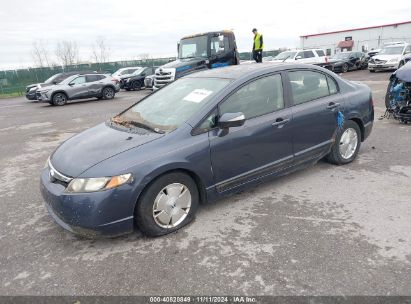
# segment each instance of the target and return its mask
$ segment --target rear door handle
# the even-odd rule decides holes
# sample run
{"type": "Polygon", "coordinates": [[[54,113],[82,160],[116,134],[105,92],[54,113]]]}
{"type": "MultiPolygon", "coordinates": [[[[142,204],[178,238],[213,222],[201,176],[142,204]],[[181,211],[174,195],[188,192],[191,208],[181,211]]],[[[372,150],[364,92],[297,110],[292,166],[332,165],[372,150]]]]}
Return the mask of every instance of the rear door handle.
{"type": "Polygon", "coordinates": [[[275,122],[271,124],[273,125],[272,126],[282,127],[284,125],[290,121],[290,119],[289,118],[285,119],[281,118],[277,118],[275,122]]]}
{"type": "Polygon", "coordinates": [[[330,102],[327,107],[327,109],[330,109],[331,110],[336,108],[340,106],[340,104],[338,103],[330,102]]]}

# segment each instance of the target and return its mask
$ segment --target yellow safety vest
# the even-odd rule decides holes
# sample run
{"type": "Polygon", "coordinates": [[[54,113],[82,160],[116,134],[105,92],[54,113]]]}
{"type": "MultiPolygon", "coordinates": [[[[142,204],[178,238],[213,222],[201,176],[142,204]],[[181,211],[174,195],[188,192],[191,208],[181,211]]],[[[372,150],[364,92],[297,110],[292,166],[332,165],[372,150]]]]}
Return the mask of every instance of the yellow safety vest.
{"type": "Polygon", "coordinates": [[[257,33],[254,38],[254,49],[257,50],[262,50],[264,48],[264,44],[262,44],[260,43],[260,39],[262,36],[261,34],[257,33]]]}

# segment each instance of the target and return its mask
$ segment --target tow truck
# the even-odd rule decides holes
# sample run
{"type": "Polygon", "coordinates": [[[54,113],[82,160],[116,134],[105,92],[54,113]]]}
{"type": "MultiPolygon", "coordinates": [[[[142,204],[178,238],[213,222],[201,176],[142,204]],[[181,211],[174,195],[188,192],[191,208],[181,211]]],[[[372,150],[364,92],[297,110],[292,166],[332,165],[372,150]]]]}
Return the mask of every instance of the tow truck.
{"type": "Polygon", "coordinates": [[[154,77],[154,83],[153,90],[158,89],[185,75],[206,69],[210,69],[239,64],[240,60],[235,38],[234,32],[229,30],[218,31],[202,33],[184,37],[177,43],[178,58],[174,61],[168,63],[156,69],[154,77]]]}

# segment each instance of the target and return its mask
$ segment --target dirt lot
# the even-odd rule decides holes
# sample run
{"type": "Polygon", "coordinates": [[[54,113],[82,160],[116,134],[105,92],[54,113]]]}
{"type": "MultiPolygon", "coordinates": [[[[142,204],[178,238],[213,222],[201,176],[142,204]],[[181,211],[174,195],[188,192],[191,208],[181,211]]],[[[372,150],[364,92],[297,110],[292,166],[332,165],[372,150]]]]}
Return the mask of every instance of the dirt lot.
{"type": "MultiPolygon", "coordinates": [[[[212,204],[201,206],[196,221],[177,233],[156,239],[145,238],[138,232],[115,239],[86,240],[70,234],[55,224],[47,214],[39,190],[39,173],[49,155],[58,144],[74,134],[103,121],[143,96],[145,92],[121,92],[115,100],[71,103],[63,108],[28,102],[22,98],[0,99],[0,295],[183,295],[247,294],[254,295],[411,295],[411,187],[411,125],[402,125],[393,120],[376,120],[372,134],[362,146],[358,159],[350,165],[338,167],[321,162],[315,166],[212,204]]],[[[367,83],[373,90],[377,118],[384,112],[383,101],[389,73],[348,72],[343,77],[367,83]]]]}

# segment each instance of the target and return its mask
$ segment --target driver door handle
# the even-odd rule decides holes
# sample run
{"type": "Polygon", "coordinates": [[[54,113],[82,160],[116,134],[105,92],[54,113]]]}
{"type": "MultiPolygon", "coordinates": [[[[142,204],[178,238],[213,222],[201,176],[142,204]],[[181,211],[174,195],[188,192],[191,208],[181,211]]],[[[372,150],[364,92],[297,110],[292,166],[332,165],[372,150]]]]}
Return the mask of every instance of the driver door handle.
{"type": "Polygon", "coordinates": [[[340,106],[340,104],[338,103],[330,102],[327,107],[327,109],[330,109],[331,110],[336,108],[340,106]]]}
{"type": "Polygon", "coordinates": [[[284,125],[290,121],[290,119],[289,118],[283,119],[285,118],[277,118],[275,122],[271,124],[273,125],[272,126],[276,127],[274,126],[276,126],[280,128],[284,125]]]}

